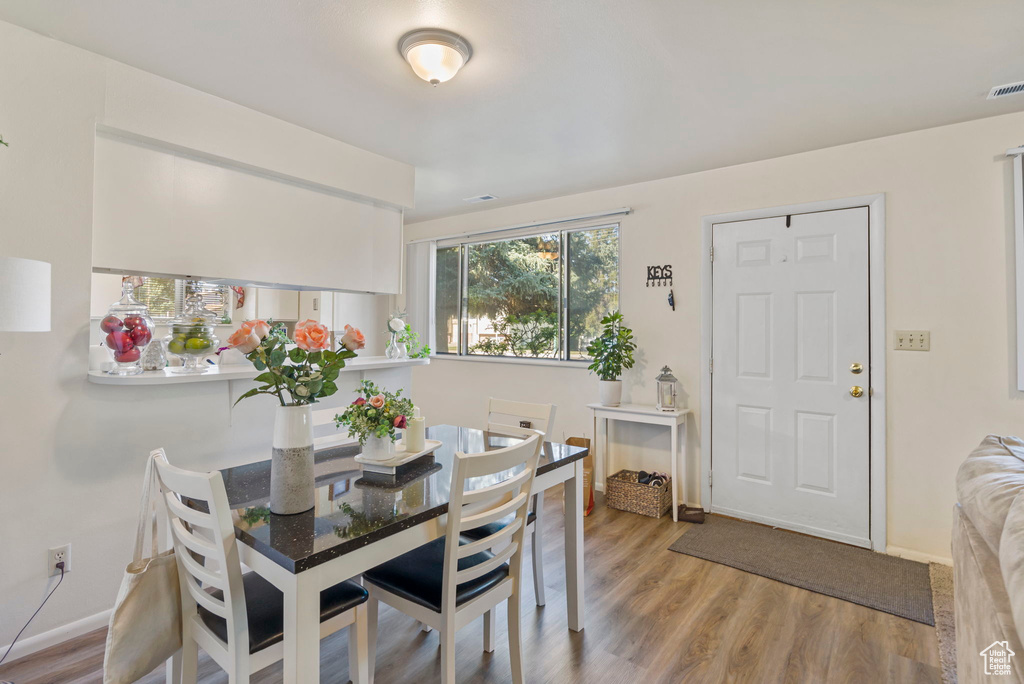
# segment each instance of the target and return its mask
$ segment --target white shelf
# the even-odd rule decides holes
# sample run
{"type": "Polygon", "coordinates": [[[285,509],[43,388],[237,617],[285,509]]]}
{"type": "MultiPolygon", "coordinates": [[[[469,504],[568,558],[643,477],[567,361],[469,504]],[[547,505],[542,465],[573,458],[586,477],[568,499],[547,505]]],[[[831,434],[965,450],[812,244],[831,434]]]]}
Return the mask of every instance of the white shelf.
{"type": "MultiPolygon", "coordinates": [[[[169,369],[158,371],[147,371],[133,376],[119,376],[111,375],[104,371],[94,370],[88,372],[88,381],[95,384],[116,385],[129,385],[136,386],[236,380],[252,380],[260,373],[252,366],[239,364],[222,366],[210,365],[202,374],[184,374],[174,373],[169,369]]],[[[382,356],[376,357],[359,357],[347,360],[342,372],[355,371],[362,371],[429,364],[429,358],[392,360],[382,356]]]]}

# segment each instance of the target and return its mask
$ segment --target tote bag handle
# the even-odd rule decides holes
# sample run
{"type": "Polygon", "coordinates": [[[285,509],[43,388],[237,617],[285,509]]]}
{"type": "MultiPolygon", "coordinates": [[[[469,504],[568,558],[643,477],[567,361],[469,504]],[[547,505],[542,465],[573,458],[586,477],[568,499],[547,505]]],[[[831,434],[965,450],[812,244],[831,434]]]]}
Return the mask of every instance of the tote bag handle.
{"type": "Polygon", "coordinates": [[[152,451],[147,461],[139,512],[133,558],[133,565],[139,564],[143,558],[143,548],[147,524],[151,524],[151,544],[149,557],[153,558],[158,554],[157,533],[157,504],[161,491],[154,462],[155,458],[164,454],[162,448],[152,451]]]}

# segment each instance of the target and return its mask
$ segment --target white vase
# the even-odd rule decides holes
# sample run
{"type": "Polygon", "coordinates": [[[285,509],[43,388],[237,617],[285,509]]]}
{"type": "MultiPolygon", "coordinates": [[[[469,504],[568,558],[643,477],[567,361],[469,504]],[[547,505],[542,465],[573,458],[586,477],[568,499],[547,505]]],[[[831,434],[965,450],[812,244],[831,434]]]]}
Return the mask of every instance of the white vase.
{"type": "Polygon", "coordinates": [[[612,381],[599,380],[599,387],[600,404],[606,406],[619,406],[621,402],[622,386],[621,380],[610,380],[612,381]]]}
{"type": "Polygon", "coordinates": [[[277,406],[275,417],[271,471],[270,509],[273,514],[288,515],[304,512],[313,508],[315,501],[315,483],[312,414],[310,405],[297,406],[277,406]]]}
{"type": "Polygon", "coordinates": [[[365,459],[377,461],[387,461],[394,457],[396,452],[396,446],[389,436],[381,437],[369,436],[362,448],[362,455],[365,459]]]}

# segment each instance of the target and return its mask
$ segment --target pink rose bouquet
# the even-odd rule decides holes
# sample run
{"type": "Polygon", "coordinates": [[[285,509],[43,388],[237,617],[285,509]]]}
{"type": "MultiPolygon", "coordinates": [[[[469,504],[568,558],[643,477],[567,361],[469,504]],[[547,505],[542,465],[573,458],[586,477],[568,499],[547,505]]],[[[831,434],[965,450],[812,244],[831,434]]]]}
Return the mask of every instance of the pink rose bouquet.
{"type": "MultiPolygon", "coordinates": [[[[237,401],[260,394],[276,395],[281,405],[302,405],[314,403],[320,398],[332,395],[337,392],[336,381],[347,359],[356,357],[355,349],[341,345],[337,351],[330,350],[330,332],[327,327],[312,320],[306,320],[297,324],[294,335],[294,348],[288,348],[293,342],[287,336],[282,323],[273,324],[258,319],[244,322],[228,339],[228,344],[242,352],[261,372],[255,379],[259,386],[241,395],[237,401]]],[[[351,334],[362,339],[362,334],[356,329],[346,326],[346,335],[351,334]]]]}

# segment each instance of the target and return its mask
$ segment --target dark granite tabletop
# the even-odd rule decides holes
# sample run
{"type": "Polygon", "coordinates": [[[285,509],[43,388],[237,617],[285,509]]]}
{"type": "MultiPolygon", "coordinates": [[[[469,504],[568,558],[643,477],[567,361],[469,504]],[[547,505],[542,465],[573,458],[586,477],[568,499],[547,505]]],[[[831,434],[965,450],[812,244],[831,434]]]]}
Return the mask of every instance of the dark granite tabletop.
{"type": "MultiPolygon", "coordinates": [[[[517,438],[474,429],[443,425],[428,428],[426,437],[443,442],[432,459],[423,460],[396,480],[363,474],[353,458],[361,451],[358,445],[336,447],[317,452],[315,469],[317,490],[315,508],[305,513],[286,516],[275,515],[269,512],[270,460],[221,470],[234,517],[236,537],[291,572],[297,573],[447,513],[454,452],[475,453],[505,447],[521,441],[517,438]]],[[[541,454],[538,475],[569,464],[587,456],[586,448],[546,442],[541,454]]]]}

